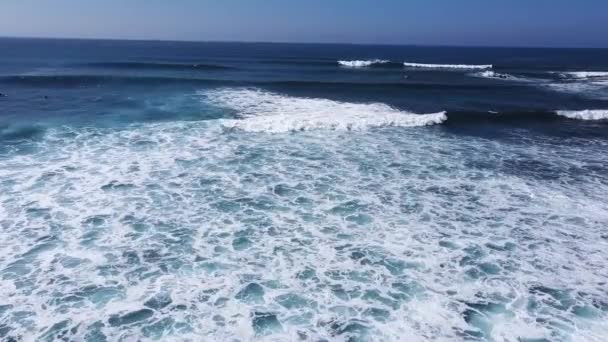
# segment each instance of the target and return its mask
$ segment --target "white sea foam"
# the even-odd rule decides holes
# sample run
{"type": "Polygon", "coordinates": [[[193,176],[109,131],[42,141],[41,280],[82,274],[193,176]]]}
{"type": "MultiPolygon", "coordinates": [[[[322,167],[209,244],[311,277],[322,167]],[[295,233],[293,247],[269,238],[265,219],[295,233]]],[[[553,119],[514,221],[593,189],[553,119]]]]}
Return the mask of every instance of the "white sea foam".
{"type": "Polygon", "coordinates": [[[415,63],[406,62],[403,64],[407,67],[415,68],[438,69],[482,69],[480,70],[487,69],[492,69],[494,65],[477,65],[455,64],[437,64],[415,63]]]}
{"type": "Polygon", "coordinates": [[[608,110],[577,110],[579,111],[571,110],[561,110],[556,112],[557,114],[571,119],[588,120],[608,120],[608,110]]]}
{"type": "Polygon", "coordinates": [[[325,99],[292,97],[254,89],[221,89],[202,93],[207,100],[219,106],[226,107],[236,110],[243,119],[223,120],[222,124],[229,128],[237,128],[245,131],[277,133],[320,129],[343,130],[360,130],[373,127],[390,126],[408,127],[432,125],[441,123],[447,119],[446,113],[442,112],[430,114],[415,114],[410,112],[402,111],[381,103],[362,104],[334,101],[325,99]]]}
{"type": "Polygon", "coordinates": [[[342,66],[354,68],[359,68],[368,67],[377,64],[382,64],[391,63],[389,62],[391,61],[387,60],[373,59],[375,60],[353,60],[349,61],[345,60],[338,61],[338,64],[342,66]]]}

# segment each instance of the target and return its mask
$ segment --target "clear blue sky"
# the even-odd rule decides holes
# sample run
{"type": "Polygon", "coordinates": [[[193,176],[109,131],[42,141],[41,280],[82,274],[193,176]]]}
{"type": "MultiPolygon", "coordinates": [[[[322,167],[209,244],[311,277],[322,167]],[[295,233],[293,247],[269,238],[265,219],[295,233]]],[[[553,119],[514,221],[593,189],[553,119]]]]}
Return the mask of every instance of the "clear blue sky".
{"type": "Polygon", "coordinates": [[[449,45],[546,46],[575,46],[608,47],[608,0],[194,0],[0,0],[0,36],[15,36],[182,40],[325,42],[449,45]]]}

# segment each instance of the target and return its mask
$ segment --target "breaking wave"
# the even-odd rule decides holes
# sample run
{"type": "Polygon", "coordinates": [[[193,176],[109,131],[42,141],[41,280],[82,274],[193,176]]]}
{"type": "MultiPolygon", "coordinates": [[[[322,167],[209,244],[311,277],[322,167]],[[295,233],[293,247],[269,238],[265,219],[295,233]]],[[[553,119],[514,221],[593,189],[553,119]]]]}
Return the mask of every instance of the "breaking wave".
{"type": "Polygon", "coordinates": [[[234,109],[241,118],[223,120],[222,125],[227,128],[234,128],[252,132],[280,133],[294,131],[300,131],[320,129],[341,130],[361,130],[374,127],[390,126],[409,127],[432,125],[441,123],[447,119],[446,112],[421,115],[399,110],[385,104],[377,103],[364,104],[341,102],[326,99],[290,97],[256,89],[220,89],[202,93],[213,105],[234,109]]]}
{"type": "Polygon", "coordinates": [[[608,110],[580,110],[576,111],[572,110],[561,110],[556,113],[561,116],[566,117],[570,119],[589,120],[608,120],[608,110]]]}
{"type": "Polygon", "coordinates": [[[353,60],[349,61],[343,60],[337,62],[341,66],[355,68],[369,67],[373,65],[390,63],[390,61],[386,60],[375,59],[373,60],[353,60]]]}
{"type": "Polygon", "coordinates": [[[406,67],[416,68],[437,69],[476,69],[481,70],[488,69],[492,69],[494,65],[477,65],[455,64],[433,64],[417,63],[403,62],[406,67]]]}

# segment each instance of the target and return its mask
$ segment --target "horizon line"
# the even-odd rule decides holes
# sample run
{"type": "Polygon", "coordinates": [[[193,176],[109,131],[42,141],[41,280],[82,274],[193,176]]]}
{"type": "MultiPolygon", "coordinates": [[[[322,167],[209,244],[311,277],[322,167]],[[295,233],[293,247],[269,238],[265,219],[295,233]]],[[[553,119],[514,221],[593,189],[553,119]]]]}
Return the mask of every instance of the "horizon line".
{"type": "Polygon", "coordinates": [[[505,48],[528,49],[608,49],[608,46],[604,47],[582,46],[556,46],[544,45],[535,46],[497,45],[439,44],[419,44],[397,43],[384,43],[340,42],[319,42],[305,41],[299,42],[251,40],[200,40],[178,39],[125,38],[75,37],[54,37],[32,36],[4,36],[0,35],[0,39],[18,39],[47,40],[74,40],[97,41],[114,41],[137,42],[155,42],[178,43],[214,43],[237,44],[266,44],[321,45],[344,45],[367,46],[377,46],[430,47],[476,48],[505,48]]]}

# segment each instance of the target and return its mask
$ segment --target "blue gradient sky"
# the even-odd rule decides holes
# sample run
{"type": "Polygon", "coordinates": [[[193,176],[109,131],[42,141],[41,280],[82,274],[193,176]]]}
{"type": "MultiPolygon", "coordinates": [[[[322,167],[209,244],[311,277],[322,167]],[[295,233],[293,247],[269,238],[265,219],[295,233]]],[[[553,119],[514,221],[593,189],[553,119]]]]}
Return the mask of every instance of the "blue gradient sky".
{"type": "Polygon", "coordinates": [[[12,36],[192,40],[316,42],[446,45],[531,46],[571,46],[608,47],[608,0],[297,0],[50,0],[0,0],[0,36],[12,36]]]}

